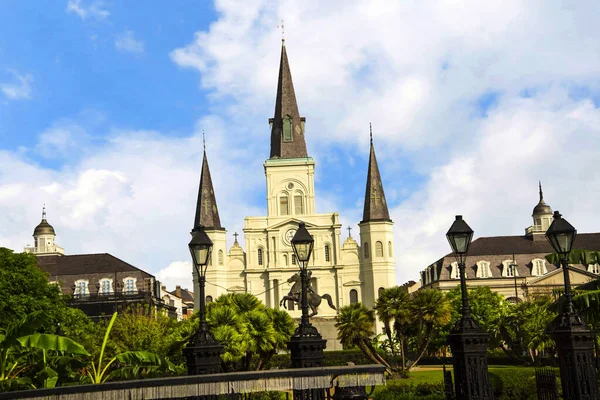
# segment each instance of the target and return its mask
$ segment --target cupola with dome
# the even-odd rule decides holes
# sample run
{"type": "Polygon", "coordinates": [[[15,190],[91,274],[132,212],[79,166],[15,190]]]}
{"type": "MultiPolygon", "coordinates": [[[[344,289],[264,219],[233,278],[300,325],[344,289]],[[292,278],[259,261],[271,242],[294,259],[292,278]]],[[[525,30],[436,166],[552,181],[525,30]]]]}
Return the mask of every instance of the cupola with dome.
{"type": "Polygon", "coordinates": [[[34,247],[27,246],[24,250],[25,252],[29,252],[39,256],[46,255],[64,255],[64,250],[62,247],[55,245],[55,240],[56,234],[53,226],[48,223],[46,216],[45,205],[42,211],[42,220],[35,228],[33,233],[34,243],[34,247]]]}
{"type": "Polygon", "coordinates": [[[545,240],[545,233],[549,227],[553,219],[553,212],[551,208],[544,200],[541,182],[539,182],[539,202],[534,208],[532,213],[533,225],[526,229],[526,235],[531,236],[533,240],[545,240]]]}

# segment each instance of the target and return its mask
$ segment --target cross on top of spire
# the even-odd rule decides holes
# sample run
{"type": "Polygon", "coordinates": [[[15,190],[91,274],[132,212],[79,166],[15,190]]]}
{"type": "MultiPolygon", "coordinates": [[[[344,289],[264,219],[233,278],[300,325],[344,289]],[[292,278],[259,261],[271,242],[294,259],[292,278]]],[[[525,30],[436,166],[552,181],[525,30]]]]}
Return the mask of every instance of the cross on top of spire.
{"type": "Polygon", "coordinates": [[[43,205],[42,215],[42,219],[46,219],[46,215],[45,202],[43,205]]]}
{"type": "Polygon", "coordinates": [[[281,28],[282,42],[283,43],[285,43],[285,36],[284,25],[284,21],[283,18],[280,22],[280,25],[277,26],[281,28]]]}
{"type": "Polygon", "coordinates": [[[373,124],[369,123],[370,133],[370,142],[372,146],[373,144],[373,138],[372,129],[372,125],[373,124]]]}

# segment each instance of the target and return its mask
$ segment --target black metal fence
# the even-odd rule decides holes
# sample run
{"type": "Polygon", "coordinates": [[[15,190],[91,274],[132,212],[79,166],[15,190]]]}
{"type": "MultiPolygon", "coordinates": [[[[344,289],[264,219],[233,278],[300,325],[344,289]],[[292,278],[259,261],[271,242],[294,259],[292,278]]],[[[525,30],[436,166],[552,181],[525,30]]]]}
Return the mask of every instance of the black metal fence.
{"type": "Polygon", "coordinates": [[[558,388],[555,369],[547,368],[537,368],[535,371],[536,383],[536,387],[538,398],[538,400],[558,400],[559,398],[558,388]]]}
{"type": "Polygon", "coordinates": [[[368,386],[385,385],[384,373],[386,367],[379,365],[361,365],[355,366],[325,367],[226,373],[114,382],[101,384],[85,385],[0,393],[0,400],[24,399],[37,400],[118,400],[185,399],[216,400],[250,400],[252,393],[273,391],[286,392],[291,399],[291,393],[311,391],[321,399],[366,399],[364,387],[368,386]],[[359,388],[356,390],[348,390],[344,388],[359,388]],[[343,392],[347,393],[345,398],[343,392]]]}

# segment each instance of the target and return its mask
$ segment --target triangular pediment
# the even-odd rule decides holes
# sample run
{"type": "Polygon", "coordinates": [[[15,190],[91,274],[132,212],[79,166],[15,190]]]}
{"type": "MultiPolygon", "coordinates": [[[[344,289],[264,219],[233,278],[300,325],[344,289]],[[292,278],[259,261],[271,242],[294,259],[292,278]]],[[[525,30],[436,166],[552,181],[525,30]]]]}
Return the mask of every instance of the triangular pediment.
{"type": "Polygon", "coordinates": [[[317,227],[317,225],[309,222],[307,222],[293,217],[283,221],[275,224],[268,227],[267,229],[270,230],[274,230],[289,225],[293,225],[296,229],[300,223],[303,222],[305,223],[307,229],[308,229],[312,227],[317,227]]]}
{"type": "MultiPolygon", "coordinates": [[[[564,282],[563,276],[563,272],[562,268],[553,271],[549,273],[539,277],[535,277],[535,279],[528,281],[528,285],[534,285],[555,284],[558,278],[562,282],[564,282]]],[[[571,267],[569,271],[570,273],[570,279],[574,285],[581,284],[581,281],[587,282],[589,280],[597,279],[598,276],[587,271],[576,268],[571,267]]]]}

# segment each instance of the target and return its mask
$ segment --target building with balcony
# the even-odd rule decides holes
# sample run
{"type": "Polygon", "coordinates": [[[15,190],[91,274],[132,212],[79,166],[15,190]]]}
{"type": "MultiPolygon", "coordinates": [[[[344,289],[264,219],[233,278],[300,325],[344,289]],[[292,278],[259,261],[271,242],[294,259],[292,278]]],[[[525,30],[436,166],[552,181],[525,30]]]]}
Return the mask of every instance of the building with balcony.
{"type": "MultiPolygon", "coordinates": [[[[465,262],[467,286],[488,286],[494,291],[502,294],[510,301],[518,301],[536,296],[549,294],[555,289],[563,288],[563,275],[559,266],[548,261],[545,257],[555,251],[546,239],[545,234],[553,220],[553,213],[551,207],[545,203],[540,182],[539,191],[539,201],[532,211],[533,224],[525,229],[525,235],[489,237],[480,237],[472,242],[465,262]]],[[[433,263],[421,272],[421,288],[436,288],[446,292],[460,285],[458,265],[453,254],[449,253],[433,263]]],[[[580,264],[572,265],[569,273],[572,287],[600,278],[600,266],[596,263],[586,265],[580,264]]],[[[574,249],[600,251],[600,233],[579,233],[574,243],[574,249]]]]}
{"type": "Polygon", "coordinates": [[[161,296],[161,285],[153,275],[122,260],[108,253],[69,255],[65,255],[64,249],[55,243],[56,234],[54,228],[47,221],[45,207],[42,214],[42,220],[33,231],[34,247],[26,246],[25,251],[36,255],[38,267],[48,274],[49,283],[59,285],[63,294],[70,296],[69,305],[80,309],[91,318],[97,319],[111,316],[116,311],[123,311],[135,307],[144,312],[162,312],[174,318],[177,316],[176,307],[165,301],[161,296]]]}

